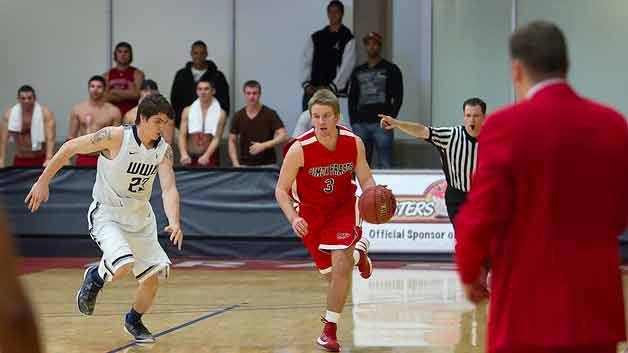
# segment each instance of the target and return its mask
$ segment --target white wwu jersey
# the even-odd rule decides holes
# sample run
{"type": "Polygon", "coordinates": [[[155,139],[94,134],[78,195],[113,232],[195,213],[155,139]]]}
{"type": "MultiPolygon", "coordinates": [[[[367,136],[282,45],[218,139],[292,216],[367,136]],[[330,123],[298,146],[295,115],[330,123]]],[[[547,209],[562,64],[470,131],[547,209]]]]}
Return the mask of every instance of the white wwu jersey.
{"type": "Polygon", "coordinates": [[[111,160],[102,155],[98,159],[96,180],[93,190],[93,201],[88,212],[88,221],[91,237],[98,245],[103,253],[98,271],[103,278],[109,281],[121,266],[133,262],[133,272],[140,282],[158,272],[167,278],[170,261],[158,242],[156,219],[149,202],[155,176],[169,146],[160,138],[155,147],[147,149],[140,141],[135,126],[125,126],[123,140],[118,154],[111,160]]]}
{"type": "Polygon", "coordinates": [[[96,181],[92,193],[93,200],[109,207],[139,208],[147,205],[151,195],[153,185],[159,164],[161,163],[168,148],[168,144],[160,138],[154,148],[147,149],[141,142],[137,133],[136,126],[125,126],[123,140],[118,154],[111,160],[102,155],[98,157],[96,181]]]}

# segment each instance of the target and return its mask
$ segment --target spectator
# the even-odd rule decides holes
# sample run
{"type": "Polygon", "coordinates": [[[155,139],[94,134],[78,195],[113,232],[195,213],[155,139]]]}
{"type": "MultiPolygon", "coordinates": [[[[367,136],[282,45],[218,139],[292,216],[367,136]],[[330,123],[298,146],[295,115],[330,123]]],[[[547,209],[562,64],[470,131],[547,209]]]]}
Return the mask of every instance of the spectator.
{"type": "Polygon", "coordinates": [[[176,118],[175,122],[178,129],[182,116],[182,112],[184,108],[189,106],[197,99],[196,88],[196,84],[202,79],[210,82],[215,91],[214,95],[227,115],[229,114],[230,110],[229,86],[224,75],[213,61],[207,59],[208,53],[206,44],[200,40],[193,43],[191,49],[191,55],[192,61],[187,63],[185,67],[179,70],[176,74],[173,83],[171,93],[171,103],[175,112],[176,118]]]}
{"type": "Polygon", "coordinates": [[[56,129],[54,116],[47,107],[40,104],[36,101],[35,91],[31,86],[23,85],[18,89],[17,96],[18,103],[4,112],[0,129],[0,168],[4,167],[7,148],[9,137],[15,142],[15,148],[13,166],[45,166],[52,156],[54,151],[56,129]]]}
{"type": "Polygon", "coordinates": [[[210,81],[202,77],[196,84],[196,90],[198,98],[189,106],[184,109],[182,113],[179,135],[180,163],[185,166],[203,167],[207,168],[212,167],[218,167],[220,163],[218,148],[221,140],[226,122],[226,113],[221,107],[217,99],[214,98],[214,89],[210,81]]]}
{"type": "Polygon", "coordinates": [[[270,166],[276,164],[277,160],[274,147],[288,140],[288,135],[282,121],[274,110],[260,103],[261,87],[259,82],[252,80],[246,82],[243,87],[246,106],[234,114],[229,137],[229,155],[234,167],[247,166],[270,166]],[[239,155],[236,144],[239,136],[239,155]]]}
{"type": "Polygon", "coordinates": [[[311,35],[307,41],[304,53],[303,74],[302,86],[304,90],[302,102],[302,111],[307,110],[308,101],[318,88],[329,88],[335,93],[344,92],[355,62],[355,41],[351,30],[342,24],[342,20],[344,13],[344,4],[340,1],[334,0],[327,5],[327,14],[329,21],[329,25],[311,35]]]}
{"type": "Polygon", "coordinates": [[[126,42],[121,42],[116,45],[113,56],[116,65],[103,75],[106,79],[107,85],[106,100],[115,105],[120,111],[123,116],[135,105],[140,97],[140,86],[144,79],[144,73],[138,68],[131,66],[133,59],[133,53],[131,45],[126,42]]]}
{"type": "Polygon", "coordinates": [[[382,58],[381,54],[382,42],[382,36],[378,33],[372,32],[362,38],[367,52],[367,62],[355,68],[351,76],[348,102],[350,119],[354,131],[362,140],[365,146],[368,163],[373,167],[373,149],[375,148],[378,154],[377,167],[387,169],[392,168],[393,141],[394,135],[392,130],[386,130],[379,127],[379,119],[378,114],[397,116],[402,104],[403,96],[403,88],[402,75],[398,66],[382,58]]]}
{"type": "MultiPolygon", "coordinates": [[[[142,83],[140,90],[140,98],[137,105],[147,96],[155,94],[159,94],[158,84],[153,80],[149,79],[145,79],[142,83]]],[[[174,120],[169,119],[167,125],[162,132],[162,136],[167,143],[172,146],[174,141],[174,133],[175,127],[174,120]]],[[[124,119],[124,124],[135,124],[137,116],[137,112],[138,106],[135,106],[125,114],[124,119]]]]}
{"type": "MultiPolygon", "coordinates": [[[[105,92],[106,82],[104,77],[96,75],[90,78],[88,82],[89,99],[74,106],[70,113],[70,129],[68,139],[72,139],[82,135],[93,133],[107,126],[117,126],[121,125],[122,117],[119,109],[114,105],[105,101],[105,92]]],[[[78,154],[75,163],[76,166],[82,166],[97,167],[98,153],[91,154],[78,154]]]]}

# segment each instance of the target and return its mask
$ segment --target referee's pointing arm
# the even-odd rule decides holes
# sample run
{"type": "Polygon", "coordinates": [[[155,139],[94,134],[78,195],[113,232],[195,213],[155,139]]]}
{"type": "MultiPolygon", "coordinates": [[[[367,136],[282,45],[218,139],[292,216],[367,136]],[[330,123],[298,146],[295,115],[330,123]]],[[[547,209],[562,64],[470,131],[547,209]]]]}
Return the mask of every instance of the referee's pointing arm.
{"type": "Polygon", "coordinates": [[[429,135],[429,129],[424,125],[420,123],[416,122],[412,122],[399,120],[384,114],[377,115],[381,118],[380,125],[383,128],[387,130],[391,130],[395,128],[399,128],[403,132],[421,139],[428,139],[429,135]]]}

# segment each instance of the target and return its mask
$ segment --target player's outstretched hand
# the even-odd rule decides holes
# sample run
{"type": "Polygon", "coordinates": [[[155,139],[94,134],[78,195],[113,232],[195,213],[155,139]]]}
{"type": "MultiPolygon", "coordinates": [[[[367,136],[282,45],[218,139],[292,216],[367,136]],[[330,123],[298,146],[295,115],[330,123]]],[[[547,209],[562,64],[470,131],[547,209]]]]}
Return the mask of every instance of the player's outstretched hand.
{"type": "Polygon", "coordinates": [[[296,234],[301,238],[302,238],[307,235],[308,231],[308,225],[304,218],[298,217],[296,217],[293,221],[292,223],[292,227],[296,234]]]}
{"type": "Polygon", "coordinates": [[[49,189],[47,184],[36,182],[32,187],[30,191],[26,197],[24,201],[28,206],[28,207],[32,213],[36,212],[42,203],[47,202],[49,197],[49,189]]]}
{"type": "Polygon", "coordinates": [[[169,238],[175,246],[177,246],[180,251],[182,247],[183,238],[183,234],[181,229],[179,225],[169,225],[164,228],[165,232],[170,232],[171,234],[169,238]]]}

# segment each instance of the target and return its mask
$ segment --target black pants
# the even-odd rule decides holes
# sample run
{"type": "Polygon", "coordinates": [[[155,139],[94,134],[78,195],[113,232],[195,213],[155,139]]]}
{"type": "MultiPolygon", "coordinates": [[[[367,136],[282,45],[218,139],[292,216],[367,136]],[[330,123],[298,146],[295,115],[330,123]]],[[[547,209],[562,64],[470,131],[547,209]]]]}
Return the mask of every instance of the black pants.
{"type": "MultiPolygon", "coordinates": [[[[445,200],[450,220],[455,229],[455,219],[460,209],[467,199],[467,192],[456,189],[448,186],[446,190],[445,196],[445,200]]],[[[488,258],[484,261],[484,269],[488,272],[490,268],[490,264],[488,258]]]]}
{"type": "Polygon", "coordinates": [[[445,197],[445,201],[448,213],[451,222],[455,227],[455,219],[459,211],[461,206],[463,205],[467,198],[467,192],[459,190],[455,188],[448,186],[446,190],[445,197]]]}

